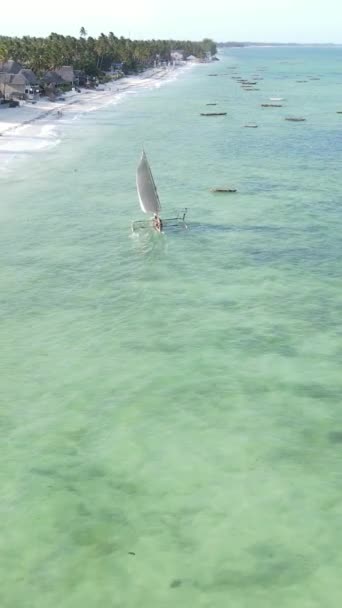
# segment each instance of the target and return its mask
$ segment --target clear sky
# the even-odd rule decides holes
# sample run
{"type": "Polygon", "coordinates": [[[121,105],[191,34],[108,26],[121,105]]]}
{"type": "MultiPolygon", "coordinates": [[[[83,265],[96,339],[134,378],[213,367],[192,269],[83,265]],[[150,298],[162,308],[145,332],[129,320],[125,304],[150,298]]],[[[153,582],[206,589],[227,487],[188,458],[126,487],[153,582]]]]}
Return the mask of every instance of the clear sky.
{"type": "Polygon", "coordinates": [[[116,35],[134,38],[166,38],[198,40],[208,36],[218,41],[234,40],[240,41],[291,42],[327,42],[342,43],[342,0],[211,0],[170,0],[166,2],[159,0],[104,0],[100,2],[85,0],[59,0],[55,2],[48,2],[44,0],[16,0],[12,5],[6,2],[0,13],[0,35],[47,35],[52,31],[64,34],[77,35],[81,26],[85,27],[89,35],[97,36],[102,32],[113,31],[116,35]]]}

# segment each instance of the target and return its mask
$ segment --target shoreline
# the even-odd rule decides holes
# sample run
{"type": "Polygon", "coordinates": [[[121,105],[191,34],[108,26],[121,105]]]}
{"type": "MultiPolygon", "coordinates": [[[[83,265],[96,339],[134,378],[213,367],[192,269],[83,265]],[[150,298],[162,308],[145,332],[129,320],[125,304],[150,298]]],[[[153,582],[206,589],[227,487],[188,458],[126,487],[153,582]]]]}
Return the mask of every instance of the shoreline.
{"type": "Polygon", "coordinates": [[[40,98],[34,105],[29,101],[22,102],[18,108],[0,108],[0,146],[1,170],[6,169],[7,165],[20,155],[29,155],[35,152],[54,145],[60,141],[60,126],[65,119],[70,120],[82,114],[97,110],[119,101],[127,93],[156,86],[168,82],[194,64],[186,64],[179,66],[156,68],[151,68],[138,75],[131,75],[109,83],[97,90],[81,89],[81,92],[71,91],[61,95],[65,100],[53,102],[46,97],[40,98]]]}

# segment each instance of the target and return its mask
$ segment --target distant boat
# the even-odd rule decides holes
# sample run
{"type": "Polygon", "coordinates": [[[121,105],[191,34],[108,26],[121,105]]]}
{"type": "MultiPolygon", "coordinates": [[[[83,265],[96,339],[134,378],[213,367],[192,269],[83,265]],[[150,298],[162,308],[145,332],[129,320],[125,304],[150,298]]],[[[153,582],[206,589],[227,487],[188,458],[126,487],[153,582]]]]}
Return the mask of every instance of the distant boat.
{"type": "Polygon", "coordinates": [[[211,188],[210,191],[214,193],[233,193],[237,192],[237,189],[230,188],[224,187],[219,187],[217,188],[211,188]]]}
{"type": "Polygon", "coordinates": [[[227,115],[227,112],[221,112],[213,113],[215,112],[212,112],[208,113],[202,113],[199,115],[204,116],[223,116],[227,115]]]}
{"type": "Polygon", "coordinates": [[[137,167],[136,176],[136,184],[139,202],[142,210],[145,214],[151,214],[153,218],[143,221],[136,221],[132,223],[132,231],[144,228],[152,228],[161,233],[166,225],[170,226],[183,225],[181,226],[187,228],[184,221],[187,210],[185,209],[180,212],[174,217],[162,220],[160,217],[161,205],[157,189],[145,151],[143,150],[140,160],[137,167]]]}
{"type": "Polygon", "coordinates": [[[286,117],[285,120],[288,121],[297,122],[301,122],[306,121],[306,118],[300,117],[286,117]]]}

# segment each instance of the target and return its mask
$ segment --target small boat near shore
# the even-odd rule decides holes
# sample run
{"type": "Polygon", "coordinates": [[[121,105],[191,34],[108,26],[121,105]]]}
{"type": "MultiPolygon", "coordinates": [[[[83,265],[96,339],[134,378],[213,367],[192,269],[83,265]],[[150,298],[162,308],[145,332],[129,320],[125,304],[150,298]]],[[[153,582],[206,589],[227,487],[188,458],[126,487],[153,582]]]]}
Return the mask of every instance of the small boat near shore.
{"type": "Polygon", "coordinates": [[[272,104],[267,103],[263,103],[262,105],[261,103],[261,107],[283,107],[283,105],[281,104],[276,104],[270,103],[272,104]]]}
{"type": "Polygon", "coordinates": [[[286,117],[285,120],[288,121],[297,122],[301,122],[306,121],[306,118],[302,117],[286,117]]]}
{"type": "Polygon", "coordinates": [[[218,104],[216,103],[206,103],[206,106],[215,106],[218,104]]]}
{"type": "Polygon", "coordinates": [[[209,112],[207,113],[202,113],[199,115],[204,116],[226,116],[227,114],[227,112],[209,112]]]}
{"type": "Polygon", "coordinates": [[[243,125],[245,128],[258,128],[258,125],[254,123],[250,123],[243,125]]]}

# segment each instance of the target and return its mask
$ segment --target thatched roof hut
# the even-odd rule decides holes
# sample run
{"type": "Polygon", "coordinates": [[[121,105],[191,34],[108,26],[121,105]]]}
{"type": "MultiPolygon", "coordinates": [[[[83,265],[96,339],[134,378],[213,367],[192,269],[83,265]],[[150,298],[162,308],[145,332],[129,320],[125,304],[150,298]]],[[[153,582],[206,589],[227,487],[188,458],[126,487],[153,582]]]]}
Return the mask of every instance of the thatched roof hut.
{"type": "Polygon", "coordinates": [[[57,86],[61,84],[64,82],[61,76],[55,71],[47,71],[42,78],[43,82],[49,85],[53,85],[57,86]]]}
{"type": "Polygon", "coordinates": [[[38,80],[36,76],[32,70],[24,68],[20,70],[19,74],[23,75],[25,78],[28,84],[32,85],[36,85],[38,84],[38,80]]]}
{"type": "Polygon", "coordinates": [[[27,86],[29,86],[26,79],[24,75],[19,73],[15,74],[5,73],[0,73],[0,91],[4,97],[9,99],[17,96],[22,97],[26,94],[27,86]]]}
{"type": "Polygon", "coordinates": [[[3,72],[9,74],[16,74],[20,72],[23,68],[23,66],[13,60],[9,60],[4,62],[0,62],[0,72],[3,72]]]}
{"type": "Polygon", "coordinates": [[[72,66],[63,66],[61,67],[56,69],[55,71],[62,79],[63,83],[73,84],[75,80],[75,76],[74,71],[72,66]]]}

